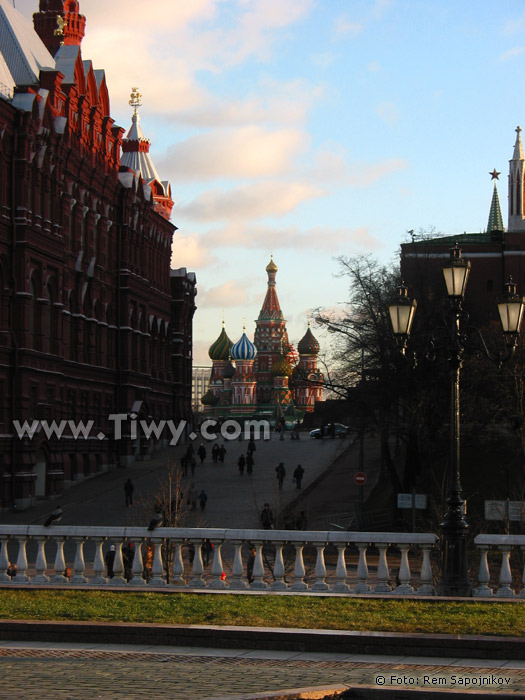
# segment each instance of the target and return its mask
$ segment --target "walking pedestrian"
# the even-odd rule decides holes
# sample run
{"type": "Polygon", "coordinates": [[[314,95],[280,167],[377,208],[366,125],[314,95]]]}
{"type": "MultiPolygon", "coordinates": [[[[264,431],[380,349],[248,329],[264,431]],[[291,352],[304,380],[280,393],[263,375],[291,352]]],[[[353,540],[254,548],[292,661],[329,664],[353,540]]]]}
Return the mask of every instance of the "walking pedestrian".
{"type": "Polygon", "coordinates": [[[256,446],[253,437],[250,437],[250,439],[248,443],[247,450],[248,454],[251,454],[256,451],[256,446]]]}
{"type": "Polygon", "coordinates": [[[203,463],[206,457],[206,450],[203,443],[201,443],[197,452],[198,455],[200,459],[201,464],[203,463]]]}
{"type": "Polygon", "coordinates": [[[238,460],[238,464],[239,474],[242,476],[244,473],[246,462],[245,458],[243,454],[241,454],[238,460]]]}
{"type": "Polygon", "coordinates": [[[208,498],[206,493],[204,489],[202,489],[198,497],[200,504],[201,511],[205,509],[208,498]]]}
{"type": "Polygon", "coordinates": [[[304,468],[300,465],[302,464],[298,464],[295,470],[294,469],[293,477],[296,483],[296,485],[297,489],[301,489],[302,485],[302,481],[304,474],[304,468]]]}
{"type": "Polygon", "coordinates": [[[226,449],[224,444],[222,444],[219,449],[219,459],[220,463],[224,463],[224,459],[226,454],[226,449]]]}
{"type": "Polygon", "coordinates": [[[279,490],[282,490],[284,478],[285,478],[286,472],[283,461],[282,463],[281,461],[279,464],[275,469],[278,481],[279,490]]]}
{"type": "Polygon", "coordinates": [[[212,460],[214,464],[217,464],[219,457],[219,447],[217,443],[215,443],[212,448],[212,460]]]}
{"type": "Polygon", "coordinates": [[[247,571],[247,580],[250,585],[254,579],[253,575],[254,563],[255,565],[256,549],[252,543],[248,543],[247,571]]]}
{"type": "Polygon", "coordinates": [[[131,507],[133,504],[133,498],[134,486],[130,478],[128,478],[124,485],[125,497],[126,507],[131,507]]]}
{"type": "Polygon", "coordinates": [[[107,571],[107,575],[111,580],[114,576],[114,563],[116,555],[116,549],[115,545],[111,545],[110,550],[106,553],[105,560],[107,571]]]}
{"type": "Polygon", "coordinates": [[[274,525],[274,521],[273,514],[270,507],[269,503],[265,503],[261,512],[261,522],[263,529],[273,529],[274,525]]]}
{"type": "Polygon", "coordinates": [[[195,486],[194,482],[191,482],[190,488],[188,492],[187,501],[187,505],[189,505],[191,510],[194,511],[196,510],[197,494],[197,490],[195,486]]]}

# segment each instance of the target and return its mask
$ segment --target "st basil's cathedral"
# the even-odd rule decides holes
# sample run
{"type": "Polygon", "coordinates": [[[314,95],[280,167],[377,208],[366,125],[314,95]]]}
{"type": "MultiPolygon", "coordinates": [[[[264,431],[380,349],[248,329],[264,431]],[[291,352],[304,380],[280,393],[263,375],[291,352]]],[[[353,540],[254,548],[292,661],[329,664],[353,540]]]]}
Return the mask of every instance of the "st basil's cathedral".
{"type": "Polygon", "coordinates": [[[212,366],[209,389],[201,399],[207,415],[214,416],[243,417],[248,415],[292,422],[301,418],[305,413],[314,411],[316,401],[322,400],[323,375],[318,367],[319,344],[309,327],[295,349],[289,340],[284,315],[281,309],[276,289],[276,277],[278,269],[272,257],[266,269],[268,279],[266,294],[257,320],[253,342],[248,338],[245,327],[241,338],[234,344],[228,336],[224,324],[219,336],[209,349],[212,366]]]}

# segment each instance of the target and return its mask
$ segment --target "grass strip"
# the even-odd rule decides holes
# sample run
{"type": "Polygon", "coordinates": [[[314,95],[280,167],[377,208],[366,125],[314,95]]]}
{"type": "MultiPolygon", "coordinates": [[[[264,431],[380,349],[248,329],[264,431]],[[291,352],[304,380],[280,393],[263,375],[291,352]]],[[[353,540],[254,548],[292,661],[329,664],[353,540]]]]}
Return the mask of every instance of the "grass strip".
{"type": "Polygon", "coordinates": [[[54,620],[175,624],[199,624],[284,627],[362,631],[386,631],[406,633],[430,633],[523,636],[525,632],[525,618],[522,605],[491,602],[424,601],[384,599],[330,598],[300,596],[196,595],[185,593],[160,594],[144,592],[37,590],[16,590],[2,589],[0,593],[0,618],[16,620],[54,620]]]}

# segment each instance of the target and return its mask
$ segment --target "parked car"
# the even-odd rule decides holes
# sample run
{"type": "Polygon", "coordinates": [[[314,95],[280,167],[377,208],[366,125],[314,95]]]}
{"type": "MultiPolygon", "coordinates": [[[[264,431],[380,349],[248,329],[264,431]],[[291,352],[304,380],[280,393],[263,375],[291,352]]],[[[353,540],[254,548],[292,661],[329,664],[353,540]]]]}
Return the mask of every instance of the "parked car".
{"type": "Polygon", "coordinates": [[[323,433],[321,436],[321,428],[314,429],[310,433],[310,437],[318,439],[322,437],[343,437],[347,435],[349,431],[349,427],[344,425],[340,423],[330,423],[323,426],[323,433]]]}

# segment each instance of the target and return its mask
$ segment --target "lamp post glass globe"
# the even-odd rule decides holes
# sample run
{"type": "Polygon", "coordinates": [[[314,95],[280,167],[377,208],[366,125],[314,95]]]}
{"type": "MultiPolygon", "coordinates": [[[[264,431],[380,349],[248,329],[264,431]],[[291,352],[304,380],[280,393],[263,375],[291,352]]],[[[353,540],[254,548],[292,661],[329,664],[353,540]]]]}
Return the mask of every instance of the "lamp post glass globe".
{"type": "Polygon", "coordinates": [[[524,298],[518,295],[516,290],[516,286],[511,277],[505,286],[505,292],[502,299],[498,300],[498,310],[502,327],[504,333],[517,336],[520,330],[524,307],[524,298]]]}
{"type": "Polygon", "coordinates": [[[408,296],[408,288],[402,283],[398,289],[398,296],[395,300],[389,307],[389,312],[393,330],[394,336],[407,338],[410,334],[412,324],[417,304],[416,300],[411,300],[408,296]]]}
{"type": "Polygon", "coordinates": [[[450,251],[450,259],[447,264],[443,266],[443,273],[446,285],[448,296],[452,298],[462,299],[464,296],[471,266],[470,261],[467,261],[462,258],[462,252],[457,243],[450,251]]]}

